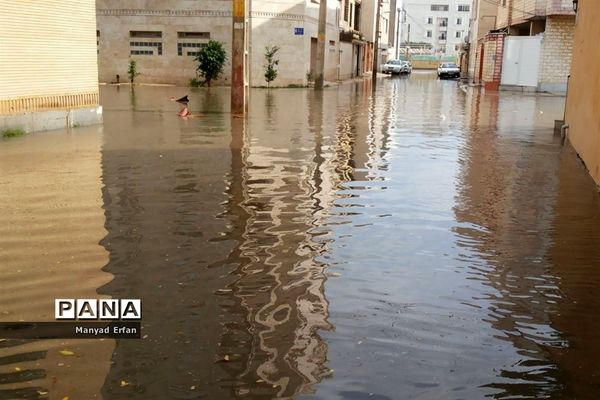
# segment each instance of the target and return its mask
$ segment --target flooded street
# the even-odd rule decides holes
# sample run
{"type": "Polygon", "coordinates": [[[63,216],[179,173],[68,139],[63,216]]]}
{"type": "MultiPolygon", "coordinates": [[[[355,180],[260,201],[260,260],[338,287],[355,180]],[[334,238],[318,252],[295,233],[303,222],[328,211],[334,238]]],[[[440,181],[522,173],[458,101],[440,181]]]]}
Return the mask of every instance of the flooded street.
{"type": "Polygon", "coordinates": [[[328,399],[597,399],[600,388],[600,195],[575,154],[553,135],[554,120],[563,118],[564,97],[462,90],[455,81],[438,81],[432,73],[415,72],[410,78],[382,78],[373,97],[369,81],[348,83],[318,93],[304,89],[253,89],[248,122],[230,117],[228,88],[194,89],[167,87],[101,87],[104,126],[34,134],[0,142],[0,321],[53,321],[54,298],[140,298],[144,307],[141,340],[0,340],[0,399],[328,399]],[[168,100],[189,93],[191,112],[199,117],[183,120],[177,116],[178,104],[168,100]]]}

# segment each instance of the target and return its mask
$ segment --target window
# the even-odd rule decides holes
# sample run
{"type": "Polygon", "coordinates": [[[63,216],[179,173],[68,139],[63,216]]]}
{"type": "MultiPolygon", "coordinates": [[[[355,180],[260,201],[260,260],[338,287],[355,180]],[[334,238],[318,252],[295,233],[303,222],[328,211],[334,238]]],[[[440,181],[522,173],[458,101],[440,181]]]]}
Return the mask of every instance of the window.
{"type": "Polygon", "coordinates": [[[456,38],[461,38],[462,33],[461,31],[457,31],[455,35],[456,38]]]}
{"type": "Polygon", "coordinates": [[[431,7],[431,11],[449,11],[449,6],[447,5],[436,4],[432,4],[431,7]]]}
{"type": "Polygon", "coordinates": [[[210,39],[210,33],[208,32],[178,32],[178,38],[191,39],[210,39]]]}
{"type": "Polygon", "coordinates": [[[359,31],[360,29],[360,22],[361,8],[360,4],[355,4],[354,13],[354,30],[359,31]]]}
{"type": "Polygon", "coordinates": [[[161,38],[162,36],[162,32],[160,31],[130,31],[130,37],[133,38],[161,38]]]}
{"type": "Polygon", "coordinates": [[[427,17],[427,24],[433,24],[433,17],[427,17]]]}
{"type": "Polygon", "coordinates": [[[130,53],[132,55],[154,55],[154,49],[147,49],[150,48],[156,48],[157,55],[162,55],[162,42],[130,42],[130,48],[131,46],[130,53]],[[140,49],[140,47],[144,48],[146,49],[140,49]]]}
{"type": "Polygon", "coordinates": [[[441,27],[446,27],[448,26],[448,22],[446,18],[440,20],[439,25],[441,27]]]}
{"type": "Polygon", "coordinates": [[[427,37],[430,38],[432,37],[432,32],[433,31],[429,30],[427,32],[427,37]]]}
{"type": "Polygon", "coordinates": [[[197,56],[198,54],[198,50],[206,46],[208,44],[204,43],[183,43],[181,42],[177,44],[178,57],[179,56],[183,56],[184,54],[184,49],[185,51],[185,55],[190,56],[197,56]]]}
{"type": "Polygon", "coordinates": [[[469,12],[470,10],[470,5],[458,5],[458,11],[461,12],[461,11],[464,12],[469,12]]]}
{"type": "Polygon", "coordinates": [[[446,40],[446,32],[441,32],[439,36],[439,39],[442,40],[446,40]]]}
{"type": "Polygon", "coordinates": [[[344,17],[344,21],[349,21],[349,10],[350,6],[349,4],[349,0],[345,0],[344,3],[344,8],[343,13],[344,17]]]}
{"type": "Polygon", "coordinates": [[[456,25],[462,25],[462,18],[457,18],[456,21],[456,25]]]}
{"type": "Polygon", "coordinates": [[[335,46],[335,41],[334,40],[330,40],[329,43],[330,46],[335,46]]]}

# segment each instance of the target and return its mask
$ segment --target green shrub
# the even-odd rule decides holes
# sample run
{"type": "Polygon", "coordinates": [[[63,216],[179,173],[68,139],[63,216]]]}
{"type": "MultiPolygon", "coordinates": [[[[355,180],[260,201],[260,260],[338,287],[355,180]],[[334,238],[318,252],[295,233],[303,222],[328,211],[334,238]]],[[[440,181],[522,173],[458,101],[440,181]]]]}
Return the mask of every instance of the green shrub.
{"type": "Polygon", "coordinates": [[[275,80],[278,74],[276,67],[279,63],[279,60],[274,58],[277,52],[281,49],[277,46],[267,46],[265,49],[266,68],[264,76],[266,81],[269,87],[272,81],[275,80]]]}
{"type": "Polygon", "coordinates": [[[199,64],[197,69],[198,69],[209,87],[211,86],[211,81],[219,78],[223,71],[224,65],[227,59],[226,52],[221,42],[210,40],[206,46],[201,49],[195,59],[199,64]]]}
{"type": "Polygon", "coordinates": [[[199,87],[203,85],[203,82],[199,80],[196,78],[192,78],[189,82],[189,86],[192,87],[199,87]]]}
{"type": "Polygon", "coordinates": [[[131,84],[134,84],[135,78],[140,75],[140,72],[138,72],[137,67],[137,63],[135,60],[131,59],[130,58],[128,72],[129,79],[131,84]]]}
{"type": "Polygon", "coordinates": [[[9,138],[22,136],[26,133],[23,129],[19,128],[9,128],[1,131],[1,136],[4,138],[9,138]]]}

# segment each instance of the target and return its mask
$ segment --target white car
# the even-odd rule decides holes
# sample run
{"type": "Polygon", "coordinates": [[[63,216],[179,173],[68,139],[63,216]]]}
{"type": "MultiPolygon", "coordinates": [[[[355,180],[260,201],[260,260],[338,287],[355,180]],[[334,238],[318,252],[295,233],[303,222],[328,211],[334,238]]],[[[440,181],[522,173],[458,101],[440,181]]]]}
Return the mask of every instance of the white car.
{"type": "Polygon", "coordinates": [[[385,74],[399,74],[402,72],[403,68],[403,62],[399,60],[388,60],[386,63],[381,66],[381,72],[385,74]]]}
{"type": "Polygon", "coordinates": [[[406,72],[404,73],[411,74],[412,72],[412,66],[410,62],[408,61],[402,61],[404,66],[403,71],[400,72],[406,72]]]}
{"type": "Polygon", "coordinates": [[[446,63],[442,63],[438,68],[437,74],[438,78],[442,78],[447,77],[456,78],[460,77],[460,68],[454,63],[448,62],[446,63]]]}

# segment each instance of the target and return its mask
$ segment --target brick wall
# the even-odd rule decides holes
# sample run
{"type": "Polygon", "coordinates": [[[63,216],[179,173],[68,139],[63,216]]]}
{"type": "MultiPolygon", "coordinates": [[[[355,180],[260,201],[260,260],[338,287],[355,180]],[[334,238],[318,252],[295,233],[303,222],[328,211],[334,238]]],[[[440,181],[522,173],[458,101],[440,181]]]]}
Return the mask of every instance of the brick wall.
{"type": "Polygon", "coordinates": [[[539,86],[539,90],[562,91],[566,90],[567,78],[569,74],[571,64],[575,22],[575,17],[571,16],[552,16],[547,18],[546,23],[546,28],[542,45],[540,60],[539,86]]]}
{"type": "Polygon", "coordinates": [[[484,39],[483,69],[482,82],[485,88],[491,90],[498,90],[500,82],[501,74],[504,40],[504,34],[488,34],[484,39]]]}

